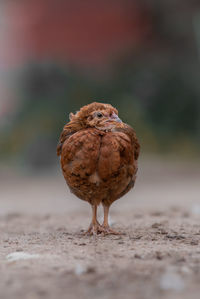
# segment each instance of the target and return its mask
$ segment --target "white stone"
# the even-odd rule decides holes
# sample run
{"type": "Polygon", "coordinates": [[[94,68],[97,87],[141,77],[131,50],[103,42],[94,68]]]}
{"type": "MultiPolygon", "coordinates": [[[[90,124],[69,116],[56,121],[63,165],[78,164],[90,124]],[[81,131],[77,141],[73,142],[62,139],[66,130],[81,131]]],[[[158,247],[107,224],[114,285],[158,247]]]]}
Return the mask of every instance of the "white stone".
{"type": "Polygon", "coordinates": [[[160,288],[165,291],[172,290],[179,292],[183,290],[185,288],[185,284],[181,276],[172,269],[167,269],[165,273],[161,276],[160,283],[160,288]]]}
{"type": "Polygon", "coordinates": [[[8,254],[6,257],[7,260],[10,261],[26,260],[31,259],[35,259],[40,257],[40,255],[38,254],[32,254],[24,252],[15,252],[8,254]]]}

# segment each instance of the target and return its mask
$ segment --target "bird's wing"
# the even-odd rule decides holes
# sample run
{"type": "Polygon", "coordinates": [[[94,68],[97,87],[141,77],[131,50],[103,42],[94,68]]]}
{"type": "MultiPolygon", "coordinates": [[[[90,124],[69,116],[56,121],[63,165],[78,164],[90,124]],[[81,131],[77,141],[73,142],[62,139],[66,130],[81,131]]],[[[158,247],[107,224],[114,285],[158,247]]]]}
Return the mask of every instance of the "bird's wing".
{"type": "Polygon", "coordinates": [[[62,151],[62,148],[65,141],[72,135],[81,129],[80,124],[76,122],[72,121],[68,123],[64,126],[62,133],[61,131],[61,133],[57,147],[57,154],[58,156],[61,155],[62,151]]]}
{"type": "Polygon", "coordinates": [[[131,141],[131,143],[134,149],[134,159],[137,160],[138,160],[140,151],[140,145],[135,132],[133,128],[130,126],[126,124],[123,125],[125,126],[118,128],[115,129],[116,132],[120,132],[124,133],[129,136],[129,137],[131,141]]]}
{"type": "Polygon", "coordinates": [[[118,132],[117,137],[118,142],[120,146],[120,152],[121,164],[124,165],[122,164],[128,165],[127,169],[127,173],[130,180],[128,184],[129,185],[124,186],[123,190],[118,194],[118,198],[119,198],[126,194],[130,189],[134,187],[137,171],[138,170],[137,161],[139,156],[140,146],[134,130],[129,126],[125,124],[125,128],[124,128],[118,132]]]}
{"type": "Polygon", "coordinates": [[[98,164],[98,173],[102,181],[106,182],[109,188],[112,192],[107,196],[108,198],[106,199],[108,203],[114,199],[115,200],[119,198],[125,194],[133,187],[135,180],[137,169],[137,162],[134,156],[134,147],[132,143],[131,137],[123,131],[115,131],[113,132],[109,132],[104,135],[101,142],[101,146],[98,164]]]}
{"type": "Polygon", "coordinates": [[[70,176],[82,178],[85,178],[93,174],[96,168],[99,153],[100,143],[100,135],[95,133],[96,130],[89,129],[85,129],[77,132],[66,139],[62,147],[61,162],[62,167],[63,171],[67,178],[71,177],[70,176]]]}

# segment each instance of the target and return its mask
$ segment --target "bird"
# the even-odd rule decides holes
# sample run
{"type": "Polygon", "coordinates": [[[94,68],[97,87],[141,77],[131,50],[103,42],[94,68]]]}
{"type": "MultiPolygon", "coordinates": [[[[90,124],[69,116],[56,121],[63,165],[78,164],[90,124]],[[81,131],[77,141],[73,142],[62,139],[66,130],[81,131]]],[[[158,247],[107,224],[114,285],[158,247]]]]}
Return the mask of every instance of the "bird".
{"type": "Polygon", "coordinates": [[[111,204],[123,196],[134,186],[138,167],[138,160],[140,149],[140,145],[135,132],[132,127],[122,121],[118,115],[118,110],[111,105],[98,102],[94,102],[84,106],[74,114],[70,113],[69,117],[70,121],[63,127],[57,147],[57,155],[60,156],[60,162],[63,175],[71,192],[81,199],[89,203],[92,208],[92,218],[91,223],[85,234],[96,235],[120,234],[120,232],[114,230],[109,226],[108,217],[111,204]],[[102,203],[104,214],[104,219],[101,225],[97,219],[97,208],[102,203]]]}

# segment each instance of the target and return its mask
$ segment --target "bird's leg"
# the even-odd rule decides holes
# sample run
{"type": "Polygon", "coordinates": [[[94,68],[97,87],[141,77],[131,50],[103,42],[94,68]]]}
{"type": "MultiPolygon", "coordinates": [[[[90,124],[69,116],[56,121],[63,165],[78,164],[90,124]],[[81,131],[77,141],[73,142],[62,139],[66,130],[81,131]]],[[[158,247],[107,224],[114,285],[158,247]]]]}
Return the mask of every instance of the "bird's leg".
{"type": "Polygon", "coordinates": [[[103,232],[103,228],[102,227],[97,220],[97,205],[92,205],[92,221],[89,227],[87,232],[86,233],[86,234],[95,235],[99,234],[103,232]]]}
{"type": "Polygon", "coordinates": [[[109,210],[110,206],[103,205],[104,213],[104,219],[103,224],[102,226],[104,231],[102,232],[105,234],[111,234],[118,235],[122,233],[115,231],[110,228],[108,221],[109,210]]]}

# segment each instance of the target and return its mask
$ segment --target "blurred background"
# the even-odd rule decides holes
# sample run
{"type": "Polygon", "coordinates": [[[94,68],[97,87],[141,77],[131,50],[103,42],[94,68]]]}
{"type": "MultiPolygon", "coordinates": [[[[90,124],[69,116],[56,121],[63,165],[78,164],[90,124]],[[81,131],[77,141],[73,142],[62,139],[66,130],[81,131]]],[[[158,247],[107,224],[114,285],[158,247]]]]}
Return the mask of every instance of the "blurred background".
{"type": "Polygon", "coordinates": [[[0,283],[1,297],[5,299],[16,298],[64,298],[73,291],[76,295],[69,298],[134,298],[171,298],[199,298],[200,264],[199,238],[200,198],[200,0],[0,0],[0,232],[0,258],[2,273],[0,283]],[[69,119],[69,113],[78,111],[80,107],[94,101],[109,103],[117,108],[121,119],[134,127],[141,145],[141,151],[136,185],[131,191],[111,207],[110,222],[116,230],[128,233],[122,240],[109,237],[97,239],[81,236],[79,231],[87,229],[92,216],[89,205],[75,197],[66,186],[56,154],[56,147],[62,128],[69,119]],[[33,261],[10,262],[6,260],[13,251],[17,254],[26,253],[39,254],[40,259],[33,261]]]}
{"type": "Polygon", "coordinates": [[[180,159],[197,159],[200,143],[200,2],[193,0],[120,0],[100,1],[28,0],[8,1],[0,1],[0,154],[1,164],[20,167],[36,172],[46,170],[57,165],[56,147],[60,132],[67,121],[70,111],[74,112],[84,105],[94,101],[108,102],[118,108],[120,117],[134,127],[142,146],[142,154],[167,156],[172,155],[180,159]]]}

